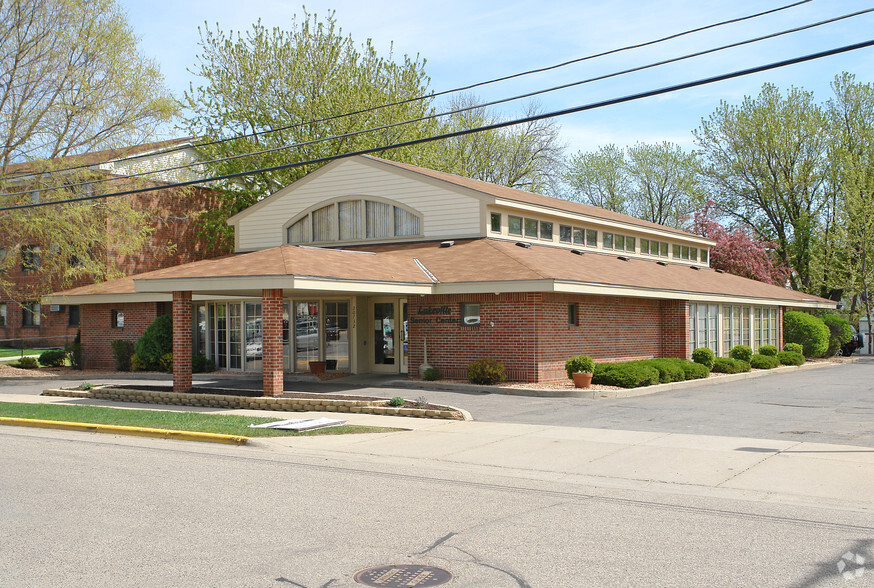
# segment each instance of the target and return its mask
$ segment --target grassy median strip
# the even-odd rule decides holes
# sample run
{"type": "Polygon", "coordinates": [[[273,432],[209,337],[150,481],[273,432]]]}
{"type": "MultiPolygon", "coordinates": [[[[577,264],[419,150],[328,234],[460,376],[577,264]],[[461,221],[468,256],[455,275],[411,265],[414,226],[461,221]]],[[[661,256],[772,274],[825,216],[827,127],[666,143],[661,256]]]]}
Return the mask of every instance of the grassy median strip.
{"type": "Polygon", "coordinates": [[[283,419],[232,415],[220,415],[203,413],[112,408],[82,405],[38,404],[0,402],[0,416],[17,418],[150,428],[169,430],[236,435],[250,437],[273,436],[303,436],[372,433],[388,432],[402,430],[397,428],[346,425],[315,430],[301,433],[274,429],[252,429],[247,425],[271,422],[283,419]]]}

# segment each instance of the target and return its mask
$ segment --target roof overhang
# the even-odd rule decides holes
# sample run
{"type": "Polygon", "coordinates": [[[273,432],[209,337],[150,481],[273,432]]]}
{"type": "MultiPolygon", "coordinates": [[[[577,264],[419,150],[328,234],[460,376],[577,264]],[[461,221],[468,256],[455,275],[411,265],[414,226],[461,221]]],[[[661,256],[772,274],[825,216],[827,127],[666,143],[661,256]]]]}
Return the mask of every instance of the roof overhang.
{"type": "Polygon", "coordinates": [[[275,276],[205,277],[134,280],[136,293],[164,293],[176,291],[191,291],[193,295],[220,296],[253,296],[260,297],[263,289],[282,289],[287,292],[292,291],[319,292],[353,294],[375,294],[424,295],[432,293],[431,284],[423,283],[358,280],[299,275],[281,275],[275,276]]]}

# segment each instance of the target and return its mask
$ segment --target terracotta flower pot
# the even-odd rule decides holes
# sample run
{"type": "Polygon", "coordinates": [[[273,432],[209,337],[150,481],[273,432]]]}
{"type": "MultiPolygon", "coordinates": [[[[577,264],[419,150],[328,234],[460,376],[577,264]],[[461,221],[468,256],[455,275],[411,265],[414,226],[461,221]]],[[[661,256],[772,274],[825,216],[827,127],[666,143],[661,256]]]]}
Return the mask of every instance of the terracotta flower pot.
{"type": "Polygon", "coordinates": [[[326,370],[326,361],[310,361],[309,364],[310,372],[315,375],[323,374],[326,370]]]}
{"type": "Polygon", "coordinates": [[[576,388],[590,388],[593,375],[592,373],[573,373],[572,375],[574,383],[576,388]]]}

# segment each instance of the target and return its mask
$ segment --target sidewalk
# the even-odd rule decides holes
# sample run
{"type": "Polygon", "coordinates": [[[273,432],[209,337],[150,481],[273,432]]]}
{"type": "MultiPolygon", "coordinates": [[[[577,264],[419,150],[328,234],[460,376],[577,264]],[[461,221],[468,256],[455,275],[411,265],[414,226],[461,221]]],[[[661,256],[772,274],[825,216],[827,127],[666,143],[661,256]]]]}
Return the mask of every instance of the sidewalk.
{"type": "MultiPolygon", "coordinates": [[[[199,409],[185,408],[190,411],[285,418],[341,417],[351,424],[407,428],[397,433],[331,436],[259,438],[249,441],[250,448],[309,456],[329,456],[357,462],[413,466],[417,464],[457,471],[476,471],[497,476],[559,481],[603,488],[642,488],[769,501],[796,502],[841,508],[874,509],[874,449],[869,448],[804,442],[550,426],[392,417],[378,415],[199,409]]],[[[171,407],[40,396],[5,394],[3,401],[18,402],[85,403],[133,409],[181,410],[171,407]]]]}

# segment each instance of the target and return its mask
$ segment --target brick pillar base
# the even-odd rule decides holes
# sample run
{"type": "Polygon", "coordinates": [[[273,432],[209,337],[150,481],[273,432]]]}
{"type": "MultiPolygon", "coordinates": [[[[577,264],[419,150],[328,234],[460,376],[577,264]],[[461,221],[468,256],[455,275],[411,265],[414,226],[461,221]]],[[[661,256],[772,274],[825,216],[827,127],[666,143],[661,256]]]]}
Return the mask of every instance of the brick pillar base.
{"type": "Polygon", "coordinates": [[[262,289],[262,313],[263,389],[265,396],[280,396],[284,390],[283,373],[282,316],[283,289],[262,289]]]}
{"type": "Polygon", "coordinates": [[[186,392],[192,389],[192,310],[191,305],[192,295],[190,291],[174,291],[172,307],[173,331],[173,392],[186,392]]]}

